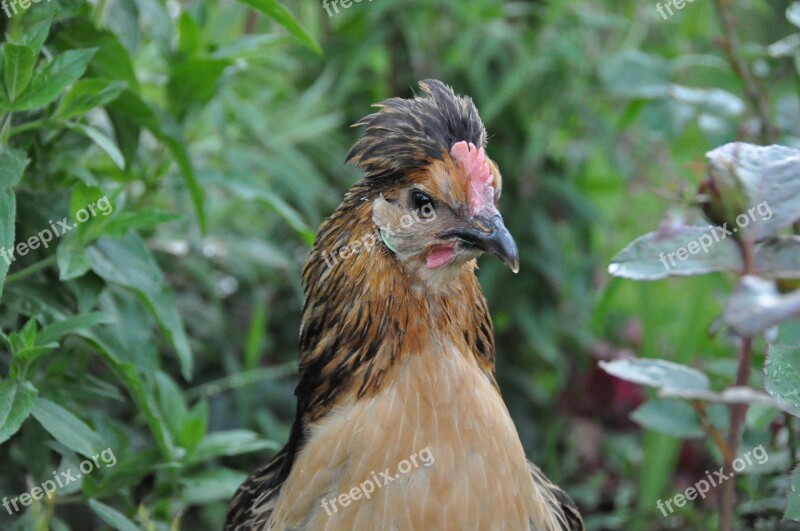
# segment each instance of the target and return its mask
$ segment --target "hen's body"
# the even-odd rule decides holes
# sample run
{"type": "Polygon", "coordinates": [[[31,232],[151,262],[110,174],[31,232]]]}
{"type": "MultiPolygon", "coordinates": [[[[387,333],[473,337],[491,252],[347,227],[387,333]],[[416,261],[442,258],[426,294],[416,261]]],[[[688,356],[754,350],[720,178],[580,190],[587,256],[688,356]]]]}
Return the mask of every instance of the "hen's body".
{"type": "MultiPolygon", "coordinates": [[[[433,159],[424,164],[425,172],[377,176],[374,171],[350,190],[336,212],[323,225],[302,277],[306,295],[301,332],[300,381],[297,388],[298,412],[290,441],[277,457],[243,484],[233,501],[226,526],[228,530],[272,529],[287,530],[355,530],[582,529],[580,517],[569,499],[526,460],[520,440],[494,380],[494,349],[491,319],[474,272],[474,257],[442,267],[419,264],[403,257],[406,244],[420,235],[399,235],[390,247],[387,236],[369,252],[362,251],[334,263],[325,255],[351,243],[372,241],[376,225],[382,226],[374,203],[386,197],[390,204],[411,181],[427,179],[436,172],[454,173],[453,161],[433,159]],[[423,449],[431,462],[419,462],[423,449]],[[398,469],[403,461],[417,465],[398,469]],[[366,496],[369,481],[375,490],[366,496]]],[[[374,163],[369,136],[351,152],[351,159],[369,171],[374,163]]],[[[481,146],[484,141],[482,127],[455,129],[453,134],[481,146]]],[[[439,181],[427,182],[426,190],[446,196],[455,193],[439,181]]],[[[426,90],[450,91],[440,83],[426,90]]],[[[410,155],[431,156],[428,149],[410,155]]]]}

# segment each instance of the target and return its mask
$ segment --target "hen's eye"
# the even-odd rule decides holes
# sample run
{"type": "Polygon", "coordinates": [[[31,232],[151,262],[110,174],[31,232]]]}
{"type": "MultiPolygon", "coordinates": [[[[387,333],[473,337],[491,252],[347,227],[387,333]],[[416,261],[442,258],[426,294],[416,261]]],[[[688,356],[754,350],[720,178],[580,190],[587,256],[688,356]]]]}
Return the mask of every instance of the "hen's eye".
{"type": "Polygon", "coordinates": [[[410,205],[413,210],[420,210],[424,209],[427,211],[433,210],[435,207],[434,201],[426,194],[420,191],[414,190],[416,191],[412,191],[410,198],[410,205]]]}

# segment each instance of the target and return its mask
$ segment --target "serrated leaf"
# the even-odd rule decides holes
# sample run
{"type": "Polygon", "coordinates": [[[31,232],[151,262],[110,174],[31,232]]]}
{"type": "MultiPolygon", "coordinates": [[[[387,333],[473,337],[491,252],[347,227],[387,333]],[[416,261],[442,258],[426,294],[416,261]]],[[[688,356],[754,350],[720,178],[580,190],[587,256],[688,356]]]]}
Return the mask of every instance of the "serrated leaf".
{"type": "Polygon", "coordinates": [[[53,436],[56,440],[75,452],[90,458],[95,455],[105,447],[99,435],[83,421],[68,410],[57,404],[39,396],[35,402],[32,410],[32,414],[45,430],[53,436]]]}
{"type": "Polygon", "coordinates": [[[769,346],[768,352],[764,368],[765,380],[765,387],[768,393],[777,399],[784,410],[800,418],[800,347],[774,344],[769,346]]]}
{"type": "Polygon", "coordinates": [[[28,87],[12,105],[13,110],[18,111],[33,110],[44,106],[50,103],[63,93],[66,88],[80,78],[85,71],[96,49],[84,49],[82,50],[69,50],[57,56],[40,70],[35,73],[28,87]]]}
{"type": "Polygon", "coordinates": [[[105,105],[118,97],[127,86],[127,81],[113,81],[105,79],[84,79],[76,82],[63,98],[54,116],[57,119],[66,120],[70,118],[82,115],[93,108],[105,105]]]}
{"type": "Polygon", "coordinates": [[[735,271],[742,268],[741,254],[733,239],[723,237],[724,232],[721,228],[710,226],[682,226],[643,235],[635,240],[616,255],[608,269],[610,275],[636,280],[656,280],[672,276],[689,276],[706,274],[721,271],[735,271]]]}
{"type": "Polygon", "coordinates": [[[35,57],[34,50],[28,46],[19,44],[7,43],[3,46],[4,66],[4,77],[7,94],[10,101],[13,102],[20,93],[27,87],[32,75],[35,64],[35,57]]]}
{"type": "Polygon", "coordinates": [[[296,37],[302,41],[305,45],[318,54],[322,54],[322,49],[316,41],[296,20],[289,10],[276,0],[240,0],[244,3],[251,6],[267,15],[285,28],[296,37]]]}
{"type": "Polygon", "coordinates": [[[0,444],[4,443],[19,430],[23,423],[29,416],[37,395],[37,390],[28,382],[17,382],[6,380],[0,381],[0,444]]]}
{"type": "Polygon", "coordinates": [[[95,499],[90,499],[88,503],[93,512],[104,522],[118,531],[140,531],[140,527],[133,522],[120,512],[112,507],[105,504],[95,499]]]}
{"type": "Polygon", "coordinates": [[[709,389],[710,385],[708,377],[703,373],[696,369],[665,360],[655,359],[623,359],[625,360],[600,361],[599,366],[610,374],[623,380],[660,389],[683,390],[697,390],[704,391],[709,389]]]}

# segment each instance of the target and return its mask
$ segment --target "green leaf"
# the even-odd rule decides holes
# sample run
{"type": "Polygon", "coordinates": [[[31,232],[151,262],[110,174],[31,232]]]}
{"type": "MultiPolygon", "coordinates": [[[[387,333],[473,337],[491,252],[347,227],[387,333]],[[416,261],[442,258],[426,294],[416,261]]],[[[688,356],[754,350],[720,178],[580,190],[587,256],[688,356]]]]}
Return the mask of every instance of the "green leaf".
{"type": "Polygon", "coordinates": [[[90,507],[101,520],[118,531],[140,531],[140,527],[117,510],[95,499],[90,499],[88,503],[90,507]]]}
{"type": "Polygon", "coordinates": [[[6,441],[17,432],[30,413],[37,395],[37,390],[28,382],[15,382],[4,380],[0,382],[0,445],[6,441]]]}
{"type": "Polygon", "coordinates": [[[740,233],[740,237],[758,241],[774,236],[800,219],[800,150],[778,145],[760,146],[739,142],[733,142],[707,152],[709,177],[708,182],[712,189],[720,190],[720,197],[711,196],[710,212],[726,212],[730,230],[740,233]]]}
{"type": "Polygon", "coordinates": [[[797,466],[792,472],[789,479],[789,488],[787,496],[787,505],[784,517],[787,520],[800,521],[800,466],[797,466]]]}
{"type": "Polygon", "coordinates": [[[734,271],[742,268],[742,260],[740,252],[733,238],[724,238],[722,228],[710,226],[682,226],[665,228],[661,231],[648,233],[636,239],[616,255],[607,269],[611,275],[630,279],[651,281],[673,276],[694,276],[720,271],[734,271]]]}
{"type": "Polygon", "coordinates": [[[739,97],[725,90],[719,89],[703,89],[673,84],[670,88],[670,96],[676,101],[688,104],[694,107],[696,112],[703,112],[718,116],[729,117],[735,117],[741,115],[745,109],[745,104],[739,97]]]}
{"type": "Polygon", "coordinates": [[[158,402],[163,416],[166,420],[168,426],[172,429],[173,435],[177,436],[187,419],[188,412],[186,404],[180,389],[174,381],[165,373],[158,371],[155,376],[158,402]]]}
{"type": "Polygon", "coordinates": [[[209,101],[217,91],[217,82],[230,62],[226,59],[192,58],[172,66],[167,87],[167,92],[171,106],[179,116],[184,114],[190,105],[202,105],[209,101]]]}
{"type": "Polygon", "coordinates": [[[177,310],[172,294],[160,269],[139,237],[131,233],[123,239],[117,240],[103,238],[87,249],[87,253],[92,263],[92,270],[106,281],[120,285],[135,291],[157,319],[167,337],[175,349],[185,378],[191,379],[193,364],[192,355],[182,320],[177,310]]]}
{"type": "Polygon", "coordinates": [[[15,258],[13,252],[15,241],[16,199],[15,194],[11,188],[17,185],[20,180],[29,161],[21,151],[6,147],[0,149],[0,297],[2,294],[6,277],[11,264],[15,258]]]}
{"type": "Polygon", "coordinates": [[[0,295],[2,295],[4,285],[7,273],[13,260],[12,256],[15,240],[15,231],[14,227],[16,212],[16,204],[14,192],[8,189],[0,188],[0,295]]]}
{"type": "Polygon", "coordinates": [[[208,418],[208,403],[204,400],[200,400],[187,414],[184,422],[179,432],[178,437],[179,442],[188,452],[192,452],[204,438],[207,432],[208,418]]]}
{"type": "Polygon", "coordinates": [[[69,50],[56,57],[40,70],[35,73],[30,84],[22,94],[12,105],[12,110],[18,111],[31,110],[45,106],[53,101],[71,84],[81,77],[85,71],[96,49],[84,49],[82,50],[69,50]]]}
{"type": "Polygon", "coordinates": [[[725,307],[723,316],[725,321],[738,334],[742,337],[754,337],[768,328],[779,324],[800,312],[800,291],[796,291],[786,295],[780,295],[774,283],[755,276],[748,275],[742,277],[725,307]]]}
{"type": "MultiPolygon", "coordinates": [[[[110,341],[103,340],[96,331],[79,331],[79,334],[90,342],[113,371],[117,378],[121,381],[141,412],[146,421],[164,459],[169,462],[175,459],[175,448],[165,420],[161,415],[154,396],[144,383],[136,366],[120,359],[121,353],[117,351],[110,341]]],[[[127,323],[118,323],[116,327],[127,326],[127,323]]],[[[118,346],[119,351],[125,347],[118,346]]],[[[103,335],[108,337],[108,333],[103,335]]]]}
{"type": "Polygon", "coordinates": [[[249,200],[255,199],[262,202],[282,218],[309,246],[313,245],[315,238],[315,231],[304,222],[300,213],[278,195],[253,180],[245,178],[232,179],[213,172],[204,175],[203,182],[216,185],[229,190],[239,198],[249,200]]]}
{"type": "Polygon", "coordinates": [[[207,224],[204,205],[204,193],[199,184],[180,128],[171,117],[162,112],[158,112],[133,92],[127,90],[113,103],[113,111],[142,127],[147,129],[157,138],[167,146],[175,158],[190,194],[202,232],[206,232],[207,224]]]}
{"type": "Polygon", "coordinates": [[[776,238],[772,238],[758,243],[755,247],[755,267],[754,274],[763,277],[778,279],[793,279],[800,278],[800,236],[783,236],[776,238]]]}
{"type": "Polygon", "coordinates": [[[784,410],[800,418],[800,347],[795,346],[779,345],[771,344],[769,348],[764,369],[765,379],[765,387],[768,393],[777,399],[784,410]]]}
{"type": "Polygon", "coordinates": [[[58,341],[66,335],[80,331],[89,329],[100,324],[109,324],[115,322],[112,316],[101,312],[93,312],[87,314],[79,315],[67,318],[50,324],[39,331],[36,340],[36,345],[40,346],[58,341]]]}
{"type": "Polygon", "coordinates": [[[657,431],[673,437],[684,438],[695,438],[702,437],[704,433],[696,413],[690,405],[683,400],[675,399],[657,399],[646,402],[631,414],[631,419],[643,427],[657,431]]]}
{"type": "Polygon", "coordinates": [[[244,3],[249,5],[262,12],[283,26],[304,43],[309,48],[319,54],[322,54],[322,49],[316,41],[295,19],[289,10],[276,0],[240,0],[244,3]]]}
{"type": "Polygon", "coordinates": [[[671,67],[668,61],[659,56],[628,48],[603,62],[600,71],[600,77],[608,90],[612,94],[628,98],[643,98],[647,99],[662,98],[669,96],[671,67]]]}
{"type": "MultiPolygon", "coordinates": [[[[96,28],[88,17],[72,17],[69,24],[62,25],[56,35],[56,40],[64,49],[96,48],[97,50],[90,63],[92,76],[106,79],[126,81],[131,89],[138,90],[138,82],[130,55],[125,47],[121,43],[117,35],[113,32],[96,28]]],[[[163,9],[158,2],[154,2],[156,7],[163,9]]]]}
{"type": "Polygon", "coordinates": [[[246,370],[256,369],[260,364],[260,359],[264,349],[267,326],[267,297],[264,293],[259,291],[256,295],[253,314],[246,337],[244,357],[246,370]]]}
{"type": "Polygon", "coordinates": [[[181,480],[184,488],[183,498],[186,503],[193,505],[204,505],[219,501],[226,501],[231,498],[247,475],[224,467],[217,468],[201,472],[195,475],[181,480]]]}
{"type": "Polygon", "coordinates": [[[126,81],[114,81],[103,79],[83,79],[74,84],[62,100],[54,116],[55,118],[63,120],[82,115],[91,109],[113,101],[128,86],[126,81]]]}
{"type": "Polygon", "coordinates": [[[128,211],[122,212],[106,223],[103,227],[103,234],[113,237],[123,237],[130,229],[150,229],[165,223],[182,219],[180,214],[162,210],[149,209],[135,212],[128,211]]]}
{"type": "Polygon", "coordinates": [[[10,101],[13,102],[22,91],[27,87],[32,75],[35,64],[35,55],[34,51],[31,47],[24,45],[10,43],[6,43],[3,48],[4,61],[4,77],[6,90],[10,101]]]}
{"type": "Polygon", "coordinates": [[[202,48],[202,41],[200,29],[189,11],[183,11],[178,20],[178,29],[179,33],[178,46],[180,52],[186,56],[192,56],[200,52],[202,48]]]}
{"type": "Polygon", "coordinates": [[[48,18],[39,22],[38,22],[24,32],[20,43],[29,46],[34,51],[34,55],[38,57],[42,47],[49,34],[52,20],[48,18]]]}
{"type": "Polygon", "coordinates": [[[35,402],[32,411],[33,416],[42,426],[47,431],[59,442],[63,444],[68,448],[87,457],[91,457],[95,455],[105,447],[99,435],[84,422],[71,412],[61,406],[39,396],[35,402]]]}
{"type": "Polygon", "coordinates": [[[84,246],[80,244],[77,238],[72,236],[72,234],[68,234],[66,239],[58,245],[56,254],[57,258],[57,264],[59,271],[59,279],[63,281],[71,280],[81,277],[91,269],[91,262],[86,254],[84,246]]]}
{"type": "Polygon", "coordinates": [[[191,463],[200,463],[224,456],[233,456],[256,452],[262,452],[266,450],[279,450],[281,445],[276,442],[260,438],[257,433],[247,430],[230,430],[209,433],[200,443],[191,456],[191,463]]]}
{"type": "Polygon", "coordinates": [[[660,390],[659,396],[663,398],[671,398],[675,397],[684,399],[723,404],[746,404],[752,406],[763,407],[780,408],[779,402],[766,393],[747,386],[731,386],[719,392],[715,392],[707,390],[693,389],[678,389],[664,388],[660,390]]]}
{"type": "Polygon", "coordinates": [[[800,2],[792,2],[786,10],[786,14],[787,20],[797,27],[800,27],[800,2]]]}
{"type": "Polygon", "coordinates": [[[125,158],[113,140],[107,136],[100,130],[88,125],[79,123],[68,123],[67,127],[88,137],[110,157],[114,163],[121,169],[125,169],[125,158]]]}
{"type": "Polygon", "coordinates": [[[16,186],[22,177],[25,169],[29,161],[24,152],[11,148],[0,148],[0,189],[6,187],[10,188],[16,186]]]}
{"type": "Polygon", "coordinates": [[[600,367],[608,373],[623,380],[660,389],[681,390],[697,390],[704,391],[709,389],[710,385],[708,377],[703,373],[693,368],[665,360],[655,359],[623,359],[625,360],[603,361],[599,363],[600,367]]]}

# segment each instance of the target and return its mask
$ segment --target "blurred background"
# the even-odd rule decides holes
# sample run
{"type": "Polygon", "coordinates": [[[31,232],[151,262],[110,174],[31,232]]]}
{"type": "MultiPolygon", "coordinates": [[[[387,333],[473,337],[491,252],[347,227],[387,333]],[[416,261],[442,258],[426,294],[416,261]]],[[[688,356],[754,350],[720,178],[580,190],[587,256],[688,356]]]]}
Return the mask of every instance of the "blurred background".
{"type": "MultiPolygon", "coordinates": [[[[104,195],[116,206],[113,215],[93,218],[59,241],[57,251],[41,249],[11,263],[0,301],[0,369],[8,414],[0,434],[0,495],[15,496],[79,461],[86,440],[114,450],[117,462],[30,506],[24,515],[0,512],[3,529],[220,529],[228,499],[244,477],[285,443],[294,411],[293,393],[301,303],[300,272],[318,226],[360,174],[342,161],[360,132],[350,126],[388,96],[413,97],[419,79],[439,78],[475,100],[489,133],[489,152],[505,176],[502,212],[521,249],[521,271],[516,277],[496,260],[481,259],[480,276],[496,325],[499,382],[530,458],[576,499],[591,529],[715,529],[719,502],[715,491],[664,518],[656,505],[718,469],[719,456],[689,406],[613,378],[598,368],[598,361],[627,357],[657,357],[700,367],[720,386],[733,380],[736,356],[728,341],[711,333],[732,279],[723,274],[643,284],[608,277],[607,267],[613,256],[636,236],[657,229],[665,218],[687,216],[710,149],[732,140],[800,146],[800,3],[759,0],[700,0],[668,11],[652,0],[533,1],[377,0],[323,6],[321,1],[224,0],[47,0],[9,17],[0,12],[6,69],[1,141],[8,157],[29,160],[14,193],[16,209],[0,216],[21,241],[104,195]],[[27,91],[58,78],[53,96],[30,102],[7,73],[32,48],[38,67],[67,53],[56,72],[34,73],[27,91]],[[67,318],[67,331],[47,327],[67,318]],[[72,51],[93,48],[85,58],[72,51]]],[[[791,425],[778,410],[762,408],[749,416],[743,449],[765,444],[770,463],[738,481],[740,528],[784,529],[785,477],[793,465],[791,425]]],[[[726,410],[719,407],[708,416],[724,427],[726,410]]],[[[756,354],[754,382],[758,386],[763,354],[756,354]]]]}

